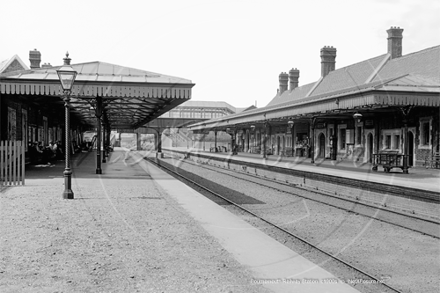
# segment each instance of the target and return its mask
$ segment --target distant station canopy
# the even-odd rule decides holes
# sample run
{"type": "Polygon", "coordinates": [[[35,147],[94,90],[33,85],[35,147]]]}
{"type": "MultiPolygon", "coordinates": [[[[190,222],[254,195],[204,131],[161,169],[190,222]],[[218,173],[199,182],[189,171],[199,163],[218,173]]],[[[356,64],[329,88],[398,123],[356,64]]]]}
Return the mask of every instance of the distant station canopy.
{"type": "MultiPolygon", "coordinates": [[[[96,120],[95,116],[98,106],[105,121],[109,123],[112,129],[135,129],[156,118],[191,98],[191,90],[194,85],[190,80],[116,65],[97,61],[77,64],[72,64],[71,67],[78,73],[70,95],[71,110],[73,115],[86,124],[94,125],[96,120]]],[[[32,95],[33,101],[45,104],[57,103],[61,104],[62,100],[53,97],[63,97],[63,91],[56,71],[62,66],[34,66],[27,70],[14,71],[0,74],[0,94],[32,95]]],[[[64,60],[70,64],[70,60],[67,56],[64,60]]]]}

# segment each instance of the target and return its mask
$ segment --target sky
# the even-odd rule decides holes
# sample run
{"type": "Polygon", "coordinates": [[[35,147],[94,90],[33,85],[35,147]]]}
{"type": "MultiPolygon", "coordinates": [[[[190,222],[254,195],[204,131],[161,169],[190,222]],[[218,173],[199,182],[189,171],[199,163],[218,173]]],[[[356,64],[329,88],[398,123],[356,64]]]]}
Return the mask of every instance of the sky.
{"type": "Polygon", "coordinates": [[[17,54],[29,67],[29,50],[38,49],[42,55],[42,62],[60,66],[67,50],[73,63],[100,61],[188,79],[195,83],[192,92],[192,100],[205,101],[224,101],[235,107],[264,106],[276,95],[279,84],[278,77],[281,72],[288,72],[292,67],[300,70],[299,86],[319,80],[320,74],[320,48],[331,45],[337,49],[336,69],[387,53],[387,30],[392,26],[403,28],[403,55],[440,45],[440,1],[436,0],[206,0],[135,0],[115,1],[88,0],[64,1],[2,0],[0,7],[0,62],[17,54]]]}

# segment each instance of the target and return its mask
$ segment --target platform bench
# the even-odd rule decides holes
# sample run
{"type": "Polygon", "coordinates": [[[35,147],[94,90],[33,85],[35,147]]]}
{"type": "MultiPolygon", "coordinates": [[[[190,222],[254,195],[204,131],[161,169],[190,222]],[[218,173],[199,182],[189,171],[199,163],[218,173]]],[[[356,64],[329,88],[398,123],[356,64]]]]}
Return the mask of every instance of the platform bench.
{"type": "Polygon", "coordinates": [[[373,154],[373,166],[372,170],[377,171],[378,166],[382,166],[384,168],[384,172],[390,172],[391,169],[395,168],[399,168],[405,171],[404,168],[404,161],[405,155],[401,154],[400,155],[398,151],[381,151],[377,154],[373,154]]]}

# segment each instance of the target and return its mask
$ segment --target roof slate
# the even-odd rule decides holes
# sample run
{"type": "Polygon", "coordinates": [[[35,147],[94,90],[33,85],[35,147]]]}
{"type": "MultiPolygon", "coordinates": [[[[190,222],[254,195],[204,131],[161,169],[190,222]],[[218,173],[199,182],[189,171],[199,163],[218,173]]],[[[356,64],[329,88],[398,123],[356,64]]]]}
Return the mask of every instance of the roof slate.
{"type": "Polygon", "coordinates": [[[295,88],[292,92],[286,90],[283,94],[275,96],[266,107],[270,107],[287,103],[299,99],[327,94],[331,95],[336,92],[340,92],[346,89],[351,89],[357,87],[364,87],[370,83],[375,83],[403,76],[409,74],[417,75],[430,80],[436,83],[440,83],[440,46],[436,46],[420,51],[405,55],[401,57],[389,60],[389,54],[384,54],[367,60],[332,71],[321,80],[295,88]],[[309,93],[316,84],[313,92],[309,93]]]}
{"type": "Polygon", "coordinates": [[[292,91],[288,90],[281,94],[281,95],[277,94],[266,106],[267,107],[285,103],[298,99],[300,99],[306,97],[306,96],[316,83],[316,82],[308,84],[296,88],[292,91]]]}
{"type": "Polygon", "coordinates": [[[311,95],[318,95],[339,90],[346,88],[350,88],[359,85],[365,84],[367,80],[376,69],[387,56],[387,54],[385,54],[355,64],[332,71],[325,77],[311,95]]]}
{"type": "Polygon", "coordinates": [[[402,56],[388,61],[379,72],[373,80],[374,81],[400,76],[411,73],[412,74],[423,76],[440,84],[440,46],[435,46],[424,50],[402,56]]]}
{"type": "MultiPolygon", "coordinates": [[[[266,113],[273,113],[272,118],[276,116],[285,115],[287,109],[294,109],[298,106],[307,104],[324,102],[328,100],[349,95],[360,94],[370,91],[390,92],[390,91],[418,93],[438,93],[440,89],[440,45],[430,48],[389,60],[390,54],[384,54],[331,72],[325,77],[320,79],[316,82],[297,87],[292,91],[286,91],[280,95],[275,96],[267,106],[249,111],[230,115],[204,122],[203,126],[197,123],[192,126],[196,129],[206,127],[226,121],[232,124],[255,119],[266,119],[266,113]],[[308,94],[312,90],[314,91],[308,94]]],[[[437,105],[439,101],[439,96],[426,97],[425,105],[437,105]]]]}

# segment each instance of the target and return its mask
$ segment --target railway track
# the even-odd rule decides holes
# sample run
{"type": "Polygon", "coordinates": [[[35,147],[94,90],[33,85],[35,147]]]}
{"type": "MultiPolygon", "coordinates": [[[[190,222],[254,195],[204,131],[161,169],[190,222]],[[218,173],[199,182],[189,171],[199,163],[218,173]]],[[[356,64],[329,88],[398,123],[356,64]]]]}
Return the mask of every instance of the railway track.
{"type": "Polygon", "coordinates": [[[270,188],[277,191],[289,194],[308,200],[320,203],[352,213],[359,214],[369,218],[413,231],[439,239],[440,239],[440,221],[434,218],[439,216],[437,215],[426,214],[421,216],[414,213],[398,211],[400,207],[387,205],[385,202],[375,202],[367,203],[358,199],[353,199],[345,197],[328,192],[324,192],[317,189],[301,186],[297,184],[290,184],[245,173],[239,173],[235,171],[221,169],[217,167],[212,167],[208,165],[198,164],[185,160],[184,163],[193,165],[202,168],[217,172],[233,178],[248,181],[258,185],[270,188]],[[303,191],[314,194],[314,196],[306,196],[303,191]],[[368,208],[366,210],[358,209],[360,207],[368,208]],[[410,222],[406,221],[401,219],[409,219],[410,222]]]}
{"type": "Polygon", "coordinates": [[[148,159],[148,161],[165,170],[177,178],[181,178],[185,182],[187,182],[196,187],[203,190],[212,195],[219,198],[243,212],[259,220],[288,236],[301,242],[312,249],[341,264],[360,275],[359,279],[363,280],[370,284],[373,284],[380,287],[374,290],[382,290],[372,292],[397,292],[402,293],[404,292],[386,283],[384,279],[380,277],[377,277],[344,260],[337,256],[320,248],[316,245],[304,238],[295,234],[270,220],[246,208],[230,199],[191,179],[181,173],[177,172],[175,166],[172,167],[168,166],[169,164],[159,160],[148,159]]]}

